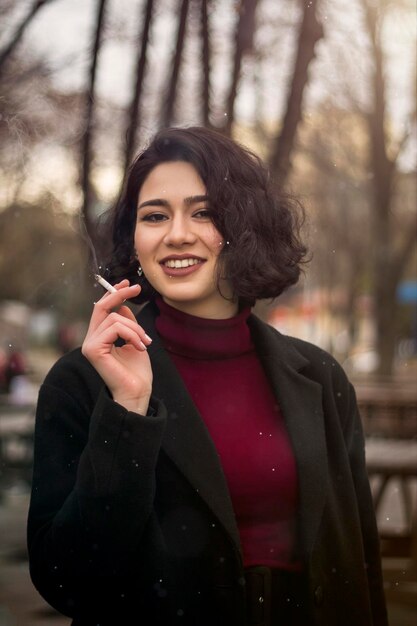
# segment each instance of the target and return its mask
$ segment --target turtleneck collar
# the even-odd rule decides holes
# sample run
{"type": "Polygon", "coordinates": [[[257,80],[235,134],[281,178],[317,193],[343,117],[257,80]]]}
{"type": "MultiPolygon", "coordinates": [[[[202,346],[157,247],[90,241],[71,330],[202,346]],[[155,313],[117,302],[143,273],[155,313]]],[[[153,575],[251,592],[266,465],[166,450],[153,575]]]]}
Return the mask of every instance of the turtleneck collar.
{"type": "Polygon", "coordinates": [[[160,313],[156,320],[156,328],[166,349],[175,354],[189,358],[211,360],[235,357],[254,350],[247,321],[250,313],[250,307],[245,308],[232,318],[224,319],[206,319],[187,314],[172,307],[158,297],[155,301],[160,313]]]}

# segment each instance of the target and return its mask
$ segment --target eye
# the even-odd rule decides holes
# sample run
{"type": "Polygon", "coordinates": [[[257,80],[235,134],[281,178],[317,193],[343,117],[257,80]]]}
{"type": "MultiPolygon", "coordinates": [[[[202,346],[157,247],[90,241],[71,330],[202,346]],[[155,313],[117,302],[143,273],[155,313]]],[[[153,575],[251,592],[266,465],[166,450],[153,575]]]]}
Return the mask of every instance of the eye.
{"type": "Polygon", "coordinates": [[[206,208],[201,208],[194,213],[193,216],[199,219],[203,219],[210,220],[212,219],[212,213],[210,209],[206,208]]]}
{"type": "Polygon", "coordinates": [[[151,213],[140,216],[139,217],[139,221],[142,221],[154,223],[160,222],[165,220],[168,219],[167,216],[161,213],[151,213]]]}

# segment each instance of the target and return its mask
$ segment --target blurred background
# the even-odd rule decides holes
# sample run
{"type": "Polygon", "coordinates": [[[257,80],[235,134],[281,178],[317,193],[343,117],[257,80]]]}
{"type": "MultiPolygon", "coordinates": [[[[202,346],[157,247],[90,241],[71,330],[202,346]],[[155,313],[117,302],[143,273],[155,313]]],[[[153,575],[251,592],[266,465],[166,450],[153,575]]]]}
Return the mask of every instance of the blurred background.
{"type": "Polygon", "coordinates": [[[367,439],[367,460],[378,518],[391,626],[417,625],[417,285],[416,219],[417,161],[416,110],[416,5],[412,0],[185,0],[0,0],[0,587],[0,626],[29,626],[70,623],[49,609],[32,588],[28,575],[24,534],[31,472],[34,407],[40,382],[58,356],[81,343],[91,307],[100,291],[93,284],[96,220],[117,198],[128,163],[161,126],[201,124],[223,132],[257,152],[283,186],[299,196],[307,212],[305,235],[313,257],[301,282],[276,301],[257,304],[257,313],[282,332],[310,340],[336,355],[355,384],[367,439]]]}

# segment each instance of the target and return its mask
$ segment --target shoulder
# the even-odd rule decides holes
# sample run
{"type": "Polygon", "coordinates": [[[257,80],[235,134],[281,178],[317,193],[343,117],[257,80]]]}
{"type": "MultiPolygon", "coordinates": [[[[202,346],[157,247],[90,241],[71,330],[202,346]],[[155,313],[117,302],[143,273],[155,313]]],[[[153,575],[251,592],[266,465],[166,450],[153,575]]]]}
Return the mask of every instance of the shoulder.
{"type": "Polygon", "coordinates": [[[263,338],[263,344],[267,343],[271,345],[271,350],[282,363],[294,368],[305,376],[327,388],[332,387],[337,389],[342,388],[344,392],[350,385],[349,381],[342,367],[332,355],[320,347],[302,339],[282,334],[275,328],[253,316],[252,317],[257,335],[263,338]]]}
{"type": "Polygon", "coordinates": [[[295,349],[305,357],[308,362],[304,368],[303,373],[320,383],[324,387],[336,390],[336,394],[343,393],[343,395],[352,388],[352,386],[341,364],[328,352],[316,345],[298,338],[288,336],[286,339],[295,349]]]}
{"type": "Polygon", "coordinates": [[[288,336],[283,336],[286,340],[314,366],[329,365],[343,371],[341,366],[331,354],[322,348],[309,342],[296,337],[288,336]]]}

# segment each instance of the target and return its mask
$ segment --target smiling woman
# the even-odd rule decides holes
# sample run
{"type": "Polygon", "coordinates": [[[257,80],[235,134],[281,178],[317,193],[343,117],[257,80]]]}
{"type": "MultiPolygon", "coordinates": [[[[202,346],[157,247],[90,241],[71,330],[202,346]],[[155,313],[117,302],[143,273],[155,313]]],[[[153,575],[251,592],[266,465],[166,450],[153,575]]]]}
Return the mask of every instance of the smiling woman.
{"type": "MultiPolygon", "coordinates": [[[[188,195],[193,197],[196,193],[191,186],[206,198],[197,208],[209,210],[210,218],[222,240],[216,272],[219,290],[223,293],[222,277],[227,275],[227,282],[235,300],[253,305],[257,299],[277,297],[287,288],[298,281],[306,250],[300,239],[300,229],[303,219],[303,211],[297,200],[285,194],[273,184],[268,172],[257,156],[219,133],[196,127],[168,129],[158,133],[146,150],[138,156],[132,166],[120,201],[111,213],[107,238],[113,240],[113,251],[108,263],[110,279],[128,278],[136,283],[138,263],[134,248],[134,236],[138,207],[138,198],[149,175],[158,185],[155,189],[156,196],[147,199],[160,201],[159,208],[164,203],[168,180],[152,171],[158,167],[176,164],[178,173],[185,172],[184,168],[193,168],[193,174],[185,178],[188,186],[182,187],[177,182],[174,199],[178,202],[178,195],[182,193],[181,201],[188,195]]],[[[140,281],[142,291],[136,302],[146,302],[155,295],[155,289],[145,272],[140,281]]]]}
{"type": "Polygon", "coordinates": [[[208,206],[209,199],[207,195],[205,186],[198,173],[191,164],[183,161],[175,161],[160,164],[151,171],[140,190],[138,202],[138,217],[135,232],[135,246],[137,257],[145,275],[157,292],[163,295],[165,302],[184,312],[207,318],[231,318],[237,311],[238,306],[237,299],[233,298],[226,280],[222,280],[220,292],[216,279],[218,259],[224,242],[222,236],[214,226],[208,206]]]}
{"type": "Polygon", "coordinates": [[[299,237],[300,218],[297,203],[273,188],[269,175],[255,155],[220,134],[201,128],[162,130],[132,165],[122,198],[110,215],[112,250],[106,277],[116,286],[95,304],[83,347],[63,357],[52,369],[41,388],[37,412],[33,489],[29,516],[28,539],[32,579],[42,595],[61,612],[74,618],[73,626],[108,626],[137,624],[167,626],[387,626],[376,527],[364,456],[364,442],[354,391],[339,365],[326,353],[305,341],[283,336],[250,313],[256,299],[276,296],[297,281],[306,251],[299,237]],[[147,303],[136,318],[124,302],[128,299],[147,303]]]}

